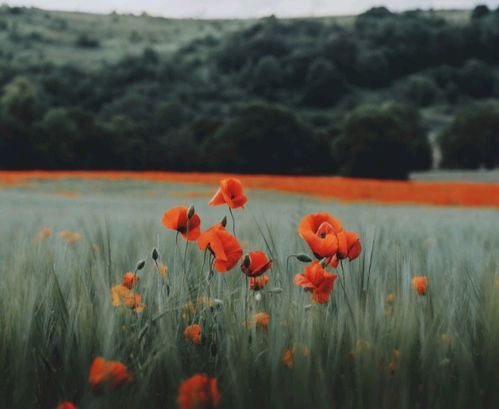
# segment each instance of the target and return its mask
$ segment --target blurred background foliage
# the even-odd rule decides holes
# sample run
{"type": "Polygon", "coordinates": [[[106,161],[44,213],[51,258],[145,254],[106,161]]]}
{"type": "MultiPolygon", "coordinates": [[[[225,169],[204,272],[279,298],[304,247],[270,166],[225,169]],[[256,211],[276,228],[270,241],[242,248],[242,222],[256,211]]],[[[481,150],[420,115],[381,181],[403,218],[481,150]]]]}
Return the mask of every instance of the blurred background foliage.
{"type": "Polygon", "coordinates": [[[0,6],[0,167],[6,169],[136,169],[292,174],[340,174],[348,176],[405,179],[410,171],[436,167],[477,169],[499,166],[499,12],[482,5],[470,11],[409,11],[396,14],[380,6],[355,17],[278,19],[273,16],[256,20],[177,20],[141,15],[97,15],[0,6]]]}

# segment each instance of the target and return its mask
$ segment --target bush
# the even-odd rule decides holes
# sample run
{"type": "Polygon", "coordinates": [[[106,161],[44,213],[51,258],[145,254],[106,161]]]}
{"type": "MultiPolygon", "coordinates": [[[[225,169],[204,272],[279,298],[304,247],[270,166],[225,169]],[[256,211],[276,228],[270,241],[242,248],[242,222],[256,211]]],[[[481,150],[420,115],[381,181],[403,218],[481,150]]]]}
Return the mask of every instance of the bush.
{"type": "Polygon", "coordinates": [[[362,105],[346,116],[339,135],[331,144],[333,157],[337,160],[340,166],[340,173],[346,176],[386,179],[407,179],[410,170],[428,169],[431,165],[431,149],[418,112],[408,106],[391,104],[375,105],[362,105]]]}
{"type": "Polygon", "coordinates": [[[310,65],[306,76],[303,102],[308,105],[320,107],[326,107],[335,104],[345,93],[347,89],[345,80],[342,74],[335,67],[332,63],[325,59],[320,58],[313,61],[310,65]]]}
{"type": "Polygon", "coordinates": [[[79,36],[78,37],[76,41],[76,46],[82,48],[97,48],[101,45],[97,39],[91,38],[84,34],[83,34],[79,36]]]}
{"type": "Polygon", "coordinates": [[[459,76],[459,85],[462,92],[472,97],[479,98],[485,98],[494,95],[495,88],[497,83],[496,75],[489,65],[479,60],[468,60],[460,71],[459,76]]]}
{"type": "Polygon", "coordinates": [[[414,75],[402,82],[399,88],[402,97],[410,103],[420,107],[425,107],[433,103],[438,93],[438,88],[435,82],[431,78],[420,75],[414,75]]]}
{"type": "Polygon", "coordinates": [[[298,119],[295,114],[288,110],[277,106],[255,103],[242,108],[206,142],[205,149],[207,156],[211,162],[211,170],[230,172],[283,174],[320,173],[331,168],[331,159],[327,149],[327,142],[322,142],[318,135],[311,129],[298,119]]]}
{"type": "Polygon", "coordinates": [[[492,168],[499,165],[499,104],[488,102],[466,108],[457,113],[452,123],[443,131],[439,137],[439,143],[442,154],[442,161],[441,166],[447,168],[453,168],[476,169],[482,166],[488,168],[492,168]]]}

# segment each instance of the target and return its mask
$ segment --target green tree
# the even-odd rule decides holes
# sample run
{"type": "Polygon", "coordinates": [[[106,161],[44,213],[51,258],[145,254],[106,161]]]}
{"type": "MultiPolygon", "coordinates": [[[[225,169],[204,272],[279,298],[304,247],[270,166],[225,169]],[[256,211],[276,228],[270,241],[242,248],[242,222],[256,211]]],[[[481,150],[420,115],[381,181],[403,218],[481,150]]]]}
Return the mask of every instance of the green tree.
{"type": "Polygon", "coordinates": [[[431,164],[431,151],[421,119],[417,111],[411,107],[392,103],[387,103],[382,105],[362,105],[346,116],[339,136],[333,140],[331,146],[333,157],[339,162],[341,174],[347,176],[386,179],[407,179],[410,170],[430,168],[431,164]]]}

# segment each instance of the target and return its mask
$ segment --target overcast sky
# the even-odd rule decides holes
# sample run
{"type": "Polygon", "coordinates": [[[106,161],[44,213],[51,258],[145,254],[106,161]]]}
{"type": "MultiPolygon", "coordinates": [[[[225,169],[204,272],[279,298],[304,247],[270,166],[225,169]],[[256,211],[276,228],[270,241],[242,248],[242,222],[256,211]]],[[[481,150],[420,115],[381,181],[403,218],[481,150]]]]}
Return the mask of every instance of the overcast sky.
{"type": "Polygon", "coordinates": [[[312,16],[346,14],[356,14],[376,5],[384,5],[393,10],[401,10],[419,8],[470,8],[478,4],[486,4],[493,8],[499,7],[499,0],[482,1],[476,0],[386,0],[382,1],[360,0],[348,0],[344,1],[334,0],[10,0],[6,0],[9,5],[35,6],[35,7],[59,10],[72,10],[105,13],[115,10],[120,13],[140,13],[145,10],[148,14],[173,17],[214,18],[234,18],[259,17],[274,14],[280,17],[291,16],[312,16]]]}

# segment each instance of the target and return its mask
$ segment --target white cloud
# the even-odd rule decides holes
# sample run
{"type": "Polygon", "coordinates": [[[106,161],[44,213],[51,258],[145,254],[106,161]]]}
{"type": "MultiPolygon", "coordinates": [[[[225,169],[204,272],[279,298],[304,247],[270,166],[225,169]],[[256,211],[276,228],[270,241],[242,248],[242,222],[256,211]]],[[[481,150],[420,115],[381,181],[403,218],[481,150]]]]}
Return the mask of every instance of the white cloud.
{"type": "Polygon", "coordinates": [[[470,8],[478,4],[487,4],[492,8],[499,7],[499,0],[478,1],[474,0],[387,0],[383,1],[361,0],[340,1],[335,0],[197,0],[87,0],[83,2],[79,0],[9,0],[9,4],[61,10],[72,10],[107,13],[115,10],[122,13],[140,13],[145,10],[148,14],[176,17],[227,18],[234,17],[238,18],[257,17],[273,14],[280,16],[312,16],[342,14],[356,14],[374,6],[384,5],[393,10],[399,10],[419,8],[470,8]]]}

